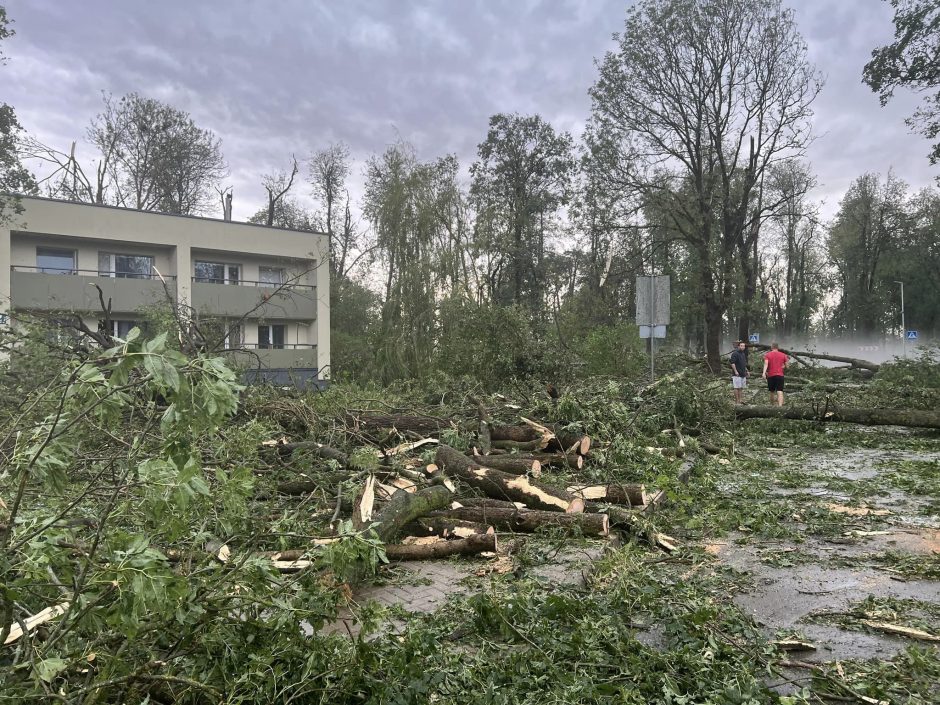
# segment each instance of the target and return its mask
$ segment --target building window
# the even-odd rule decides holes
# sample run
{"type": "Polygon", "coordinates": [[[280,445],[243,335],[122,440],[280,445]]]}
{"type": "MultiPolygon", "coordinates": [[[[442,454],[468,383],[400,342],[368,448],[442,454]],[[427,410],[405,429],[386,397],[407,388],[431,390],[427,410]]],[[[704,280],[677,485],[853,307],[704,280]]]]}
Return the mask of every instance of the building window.
{"type": "Polygon", "coordinates": [[[197,282],[205,283],[228,284],[238,284],[240,280],[240,266],[236,265],[220,263],[197,261],[195,264],[195,278],[197,282]]]}
{"type": "Polygon", "coordinates": [[[198,332],[200,340],[200,348],[205,351],[213,352],[224,349],[236,349],[241,347],[243,343],[243,330],[239,320],[211,319],[199,321],[198,332]]]}
{"type": "Polygon", "coordinates": [[[74,250],[47,248],[37,248],[37,268],[39,272],[51,274],[62,274],[71,275],[76,274],[76,269],[75,264],[76,254],[74,250]]]}
{"type": "Polygon", "coordinates": [[[263,349],[267,349],[271,348],[278,349],[284,349],[286,326],[282,324],[274,325],[258,325],[258,348],[263,349]]]}
{"type": "Polygon", "coordinates": [[[259,269],[259,281],[263,284],[282,285],[285,281],[285,272],[283,268],[266,267],[262,266],[259,269]]]}
{"type": "Polygon", "coordinates": [[[131,320],[112,320],[107,322],[102,320],[98,325],[99,332],[105,332],[111,336],[122,339],[126,339],[130,331],[135,327],[142,327],[139,321],[131,320]]]}
{"type": "Polygon", "coordinates": [[[152,275],[154,258],[150,256],[107,253],[101,252],[99,256],[99,276],[118,278],[150,279],[152,275]]]}

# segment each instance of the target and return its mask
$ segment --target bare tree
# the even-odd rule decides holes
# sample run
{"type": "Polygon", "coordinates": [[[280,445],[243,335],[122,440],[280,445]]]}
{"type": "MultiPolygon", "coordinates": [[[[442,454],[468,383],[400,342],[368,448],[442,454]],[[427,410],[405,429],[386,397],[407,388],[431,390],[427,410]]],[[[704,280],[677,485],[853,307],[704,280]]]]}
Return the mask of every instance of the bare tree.
{"type": "Polygon", "coordinates": [[[282,198],[286,195],[293,185],[296,176],[298,172],[298,165],[296,157],[291,156],[292,166],[291,171],[289,175],[283,171],[275,174],[262,176],[262,184],[266,190],[268,195],[268,201],[266,225],[271,226],[274,224],[276,208],[282,198]]]}
{"type": "Polygon", "coordinates": [[[110,95],[104,95],[104,108],[92,122],[87,134],[89,140],[99,149],[100,157],[96,170],[95,203],[109,202],[133,208],[183,214],[201,213],[208,205],[212,188],[226,172],[219,139],[210,131],[199,128],[187,113],[159,101],[131,93],[117,100],[110,95]]]}
{"type": "Polygon", "coordinates": [[[342,143],[337,143],[314,153],[308,161],[310,182],[315,196],[324,210],[324,228],[330,240],[331,266],[334,274],[344,275],[346,268],[346,261],[355,245],[356,232],[349,208],[349,197],[345,184],[350,172],[350,152],[348,146],[342,143]],[[340,213],[340,201],[345,196],[346,202],[345,212],[340,213]]]}
{"type": "Polygon", "coordinates": [[[739,264],[745,281],[757,281],[753,255],[760,224],[768,208],[761,195],[767,169],[778,160],[802,154],[810,140],[811,105],[822,83],[808,59],[806,45],[795,26],[792,11],[782,9],[780,0],[647,0],[630,9],[617,51],[608,53],[601,63],[599,79],[592,89],[594,127],[617,145],[620,177],[649,201],[658,201],[664,211],[673,214],[675,225],[695,257],[704,312],[704,341],[710,367],[720,370],[720,339],[739,264]]]}

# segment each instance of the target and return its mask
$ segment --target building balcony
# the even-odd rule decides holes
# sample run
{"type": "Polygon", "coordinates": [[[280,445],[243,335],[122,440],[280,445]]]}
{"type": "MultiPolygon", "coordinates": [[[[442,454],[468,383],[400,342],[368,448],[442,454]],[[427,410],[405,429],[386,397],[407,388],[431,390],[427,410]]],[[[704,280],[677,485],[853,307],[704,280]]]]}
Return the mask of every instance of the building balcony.
{"type": "Polygon", "coordinates": [[[304,344],[285,344],[280,348],[260,348],[256,346],[246,345],[239,350],[228,353],[238,367],[250,369],[317,369],[317,346],[304,344]]]}
{"type": "Polygon", "coordinates": [[[193,278],[192,283],[192,304],[196,312],[219,316],[238,317],[246,316],[251,319],[272,319],[315,320],[317,304],[315,286],[297,284],[277,285],[259,282],[241,281],[236,284],[215,283],[193,278]]]}
{"type": "Polygon", "coordinates": [[[112,313],[133,313],[167,300],[167,291],[175,301],[176,295],[176,277],[165,276],[162,281],[157,275],[101,276],[97,270],[72,270],[60,273],[47,273],[36,267],[13,266],[11,273],[11,303],[13,308],[23,310],[92,312],[102,310],[96,285],[100,287],[105,303],[110,299],[112,313]]]}

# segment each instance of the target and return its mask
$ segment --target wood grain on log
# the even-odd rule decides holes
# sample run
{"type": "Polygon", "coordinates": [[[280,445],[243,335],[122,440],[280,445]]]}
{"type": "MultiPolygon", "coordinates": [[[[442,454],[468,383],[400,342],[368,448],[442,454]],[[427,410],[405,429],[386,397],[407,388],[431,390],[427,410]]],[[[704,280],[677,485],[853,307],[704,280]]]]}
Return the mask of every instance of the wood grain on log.
{"type": "Polygon", "coordinates": [[[443,444],[438,447],[435,463],[446,473],[454,476],[492,498],[519,501],[530,507],[541,509],[574,513],[583,512],[584,502],[565,490],[548,486],[521,476],[517,476],[478,464],[457,450],[443,444]]]}

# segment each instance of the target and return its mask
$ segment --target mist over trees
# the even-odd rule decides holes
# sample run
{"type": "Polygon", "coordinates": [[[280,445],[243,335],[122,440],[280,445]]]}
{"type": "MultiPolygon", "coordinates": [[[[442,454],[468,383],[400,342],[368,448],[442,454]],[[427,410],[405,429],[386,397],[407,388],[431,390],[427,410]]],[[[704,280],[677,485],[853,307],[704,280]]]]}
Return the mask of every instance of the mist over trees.
{"type": "MultiPolygon", "coordinates": [[[[267,195],[249,222],[328,234],[331,246],[334,379],[347,374],[386,382],[440,371],[494,378],[535,376],[546,380],[566,370],[614,374],[645,363],[634,320],[634,277],[651,273],[671,275],[673,312],[665,348],[706,359],[717,372],[729,341],[759,331],[763,339],[829,337],[895,340],[900,334],[900,280],[905,282],[907,322],[924,336],[940,336],[940,192],[933,186],[914,192],[897,172],[859,174],[827,220],[813,194],[818,183],[805,152],[813,140],[813,101],[824,87],[791,12],[777,0],[645,0],[628,9],[612,50],[598,59],[585,131],[572,136],[539,114],[501,112],[488,119],[472,157],[419,153],[403,139],[372,156],[355,154],[346,144],[301,144],[252,176],[267,195]],[[350,183],[363,184],[361,198],[350,196],[350,183]]],[[[179,109],[136,92],[117,98],[106,94],[81,146],[45,145],[21,133],[11,106],[0,106],[0,175],[2,191],[26,193],[38,187],[22,164],[37,165],[40,192],[51,197],[182,214],[218,215],[227,169],[219,137],[179,109]]],[[[886,102],[899,87],[929,90],[912,124],[931,139],[938,135],[936,108],[938,16],[933,2],[894,0],[896,43],[875,50],[863,78],[886,102]]],[[[5,13],[0,14],[0,40],[10,35],[5,13]]]]}

